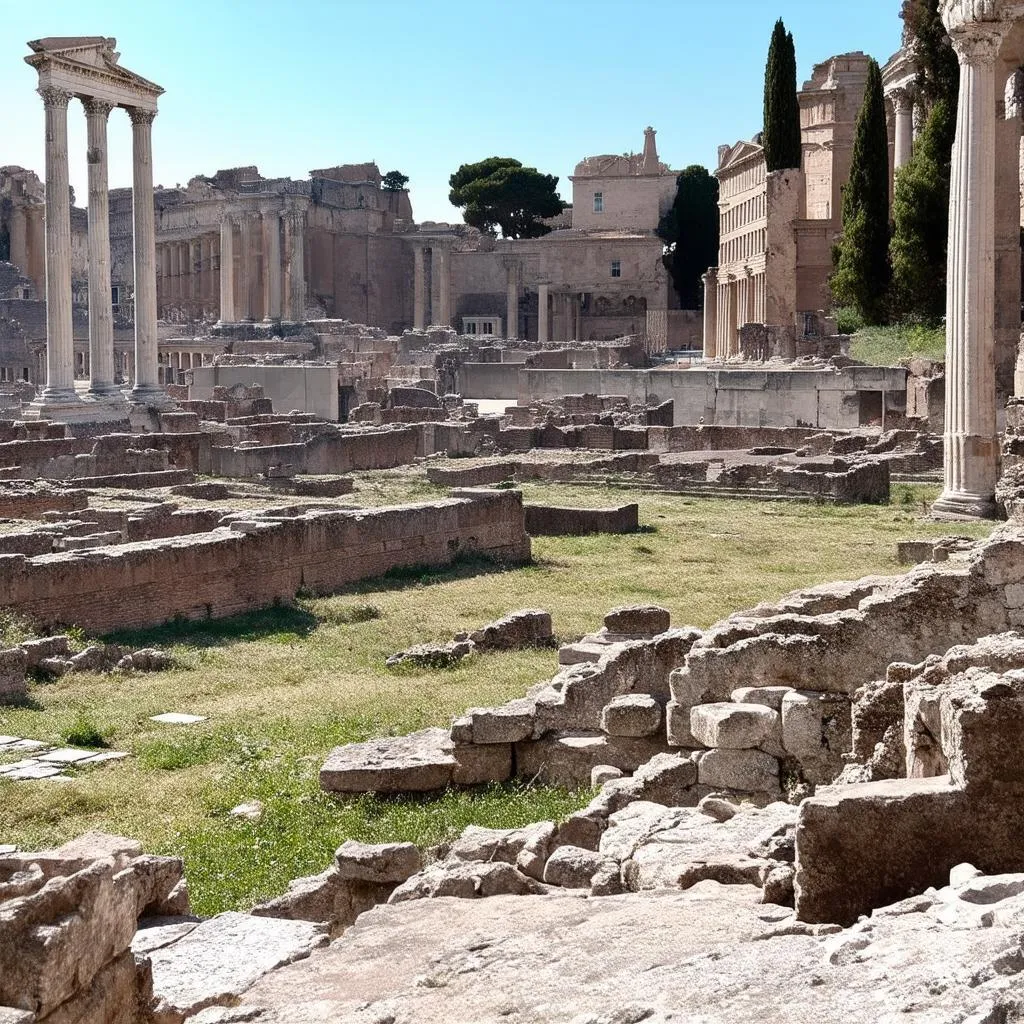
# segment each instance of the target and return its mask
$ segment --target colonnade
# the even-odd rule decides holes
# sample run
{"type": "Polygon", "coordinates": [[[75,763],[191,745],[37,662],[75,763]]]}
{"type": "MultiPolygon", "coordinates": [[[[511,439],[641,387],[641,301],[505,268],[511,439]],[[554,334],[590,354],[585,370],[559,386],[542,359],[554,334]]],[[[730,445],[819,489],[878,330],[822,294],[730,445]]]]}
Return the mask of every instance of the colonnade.
{"type": "Polygon", "coordinates": [[[452,320],[451,252],[449,243],[433,240],[427,243],[414,245],[414,328],[422,329],[429,325],[451,325],[452,320]],[[434,308],[433,297],[435,290],[437,294],[437,309],[434,308]]]}
{"type": "Polygon", "coordinates": [[[704,359],[709,360],[725,360],[741,354],[739,330],[745,323],[766,323],[766,274],[763,269],[759,272],[748,269],[745,273],[725,272],[717,268],[710,268],[703,278],[705,291],[704,306],[704,359]]]}
{"type": "Polygon", "coordinates": [[[270,322],[286,319],[296,321],[304,319],[306,294],[305,273],[305,205],[286,203],[282,205],[265,205],[227,212],[222,219],[216,248],[218,269],[220,322],[225,323],[260,319],[270,322]]]}
{"type": "Polygon", "coordinates": [[[187,309],[196,317],[219,307],[217,264],[220,253],[220,232],[211,232],[182,241],[157,242],[157,270],[160,307],[175,306],[187,309]]]}

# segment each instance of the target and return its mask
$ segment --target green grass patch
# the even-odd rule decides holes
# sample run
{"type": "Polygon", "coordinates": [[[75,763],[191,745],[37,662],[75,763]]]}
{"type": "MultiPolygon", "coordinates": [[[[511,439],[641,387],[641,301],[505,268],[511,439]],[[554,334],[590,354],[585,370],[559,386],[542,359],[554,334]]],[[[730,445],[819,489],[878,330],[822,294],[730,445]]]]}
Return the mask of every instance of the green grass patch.
{"type": "Polygon", "coordinates": [[[920,324],[899,324],[882,327],[862,327],[853,335],[850,345],[850,357],[870,365],[896,366],[915,356],[941,361],[945,359],[945,329],[941,327],[931,327],[920,324]]]}

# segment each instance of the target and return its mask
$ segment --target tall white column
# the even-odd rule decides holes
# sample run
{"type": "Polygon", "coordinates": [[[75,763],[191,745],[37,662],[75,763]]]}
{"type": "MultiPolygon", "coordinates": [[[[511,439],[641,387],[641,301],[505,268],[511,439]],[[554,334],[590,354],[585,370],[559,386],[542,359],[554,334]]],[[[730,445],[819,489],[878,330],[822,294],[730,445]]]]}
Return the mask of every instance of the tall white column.
{"type": "Polygon", "coordinates": [[[30,276],[28,265],[28,230],[26,210],[23,206],[15,205],[12,210],[10,225],[10,262],[19,268],[22,274],[26,277],[30,276]]]}
{"type": "Polygon", "coordinates": [[[703,356],[705,360],[710,361],[716,359],[717,345],[717,268],[713,267],[708,269],[702,279],[704,287],[703,334],[703,356]]]}
{"type": "Polygon", "coordinates": [[[236,320],[234,289],[234,223],[226,214],[221,221],[220,232],[219,280],[220,302],[220,312],[219,317],[221,323],[232,323],[236,320]]]}
{"type": "Polygon", "coordinates": [[[97,395],[106,395],[116,391],[114,375],[110,240],[109,235],[109,218],[107,124],[112,105],[93,98],[82,100],[87,120],[88,204],[88,230],[89,346],[90,392],[97,395]]]}
{"type": "Polygon", "coordinates": [[[131,107],[129,114],[132,125],[133,151],[133,192],[135,299],[135,381],[132,393],[132,399],[146,404],[166,404],[167,396],[159,383],[155,257],[155,220],[153,194],[152,144],[151,131],[156,112],[131,107]]]}
{"type": "Polygon", "coordinates": [[[293,321],[302,321],[305,317],[305,303],[306,291],[304,261],[305,231],[305,209],[288,209],[285,216],[287,294],[285,298],[287,303],[287,318],[293,321]]]}
{"type": "Polygon", "coordinates": [[[46,385],[41,396],[43,404],[60,404],[75,400],[72,308],[70,207],[67,137],[67,111],[71,93],[56,88],[49,87],[40,90],[45,110],[45,170],[46,176],[45,207],[47,334],[46,363],[46,385]]]}
{"type": "Polygon", "coordinates": [[[421,329],[425,327],[426,308],[425,293],[425,248],[420,245],[414,245],[414,329],[421,329]]]}
{"type": "Polygon", "coordinates": [[[246,212],[241,215],[239,223],[240,266],[241,273],[239,279],[238,310],[242,321],[250,321],[255,319],[253,297],[255,273],[255,263],[253,249],[252,215],[246,212]]]}
{"type": "Polygon", "coordinates": [[[952,152],[947,277],[946,392],[944,454],[944,490],[933,507],[937,513],[973,516],[993,516],[999,449],[997,436],[994,369],[995,149],[996,88],[994,66],[1002,36],[998,25],[971,24],[951,36],[961,64],[956,138],[952,152]]]}
{"type": "Polygon", "coordinates": [[[451,324],[451,290],[449,256],[449,250],[444,247],[437,247],[432,251],[438,256],[437,263],[438,291],[439,299],[438,303],[439,309],[436,323],[447,326],[451,324]]]}
{"type": "Polygon", "coordinates": [[[265,311],[264,320],[269,321],[280,321],[282,305],[282,275],[280,233],[280,213],[276,210],[262,210],[261,214],[263,233],[265,299],[265,311]]]}
{"type": "Polygon", "coordinates": [[[894,168],[896,172],[908,162],[912,154],[914,133],[913,124],[913,96],[907,88],[895,88],[890,94],[893,106],[895,126],[894,168]]]}
{"type": "Polygon", "coordinates": [[[538,341],[544,343],[549,341],[549,286],[546,282],[538,285],[538,341]]]}

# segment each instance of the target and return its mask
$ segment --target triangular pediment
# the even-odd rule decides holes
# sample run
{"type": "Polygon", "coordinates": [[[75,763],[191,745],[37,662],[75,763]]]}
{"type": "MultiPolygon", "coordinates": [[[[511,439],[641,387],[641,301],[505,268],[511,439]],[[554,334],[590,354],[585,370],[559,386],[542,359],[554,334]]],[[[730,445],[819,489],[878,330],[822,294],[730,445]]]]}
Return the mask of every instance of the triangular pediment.
{"type": "Polygon", "coordinates": [[[63,69],[73,75],[77,73],[90,77],[100,76],[112,84],[121,84],[156,96],[164,92],[160,86],[119,65],[120,54],[116,51],[116,39],[112,37],[90,36],[86,37],[47,37],[29,42],[29,46],[34,52],[25,61],[40,70],[46,67],[63,69]]]}
{"type": "Polygon", "coordinates": [[[759,143],[748,140],[741,140],[731,146],[722,146],[719,150],[719,157],[718,170],[722,171],[741,163],[750,158],[760,156],[763,152],[763,148],[759,143]]]}

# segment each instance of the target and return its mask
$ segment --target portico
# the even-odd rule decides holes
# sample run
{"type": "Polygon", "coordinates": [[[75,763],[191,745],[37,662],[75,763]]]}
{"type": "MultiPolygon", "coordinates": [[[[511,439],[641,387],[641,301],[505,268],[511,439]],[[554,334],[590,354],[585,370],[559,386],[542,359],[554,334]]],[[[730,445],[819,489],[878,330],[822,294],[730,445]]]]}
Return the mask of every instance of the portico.
{"type": "Polygon", "coordinates": [[[115,383],[110,257],[107,126],[110,111],[119,107],[127,110],[132,126],[135,305],[135,381],[127,397],[133,405],[162,406],[171,402],[158,382],[155,243],[151,130],[162,88],[119,65],[115,38],[98,37],[49,37],[28,43],[34,52],[24,60],[38,71],[38,91],[44,102],[46,190],[45,201],[47,336],[45,387],[30,409],[36,417],[69,421],[102,421],[125,417],[129,403],[115,383]],[[67,116],[71,99],[80,100],[87,120],[89,287],[89,380],[87,390],[77,391],[74,381],[70,207],[67,116]]]}

